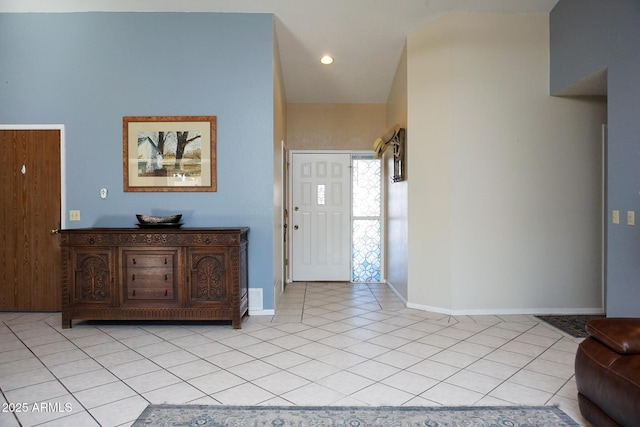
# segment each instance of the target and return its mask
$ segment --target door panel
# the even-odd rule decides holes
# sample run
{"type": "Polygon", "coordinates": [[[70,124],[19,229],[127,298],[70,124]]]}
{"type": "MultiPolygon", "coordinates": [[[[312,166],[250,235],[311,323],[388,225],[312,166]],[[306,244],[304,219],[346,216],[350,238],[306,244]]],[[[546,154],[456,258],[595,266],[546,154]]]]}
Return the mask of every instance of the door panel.
{"type": "Polygon", "coordinates": [[[293,281],[349,281],[351,276],[350,253],[350,220],[351,216],[350,189],[350,153],[292,153],[292,229],[291,273],[293,281]]]}
{"type": "Polygon", "coordinates": [[[33,311],[56,311],[61,309],[60,279],[61,281],[59,240],[50,230],[60,228],[60,130],[0,130],[0,179],[2,183],[0,214],[0,310],[33,311]]]}

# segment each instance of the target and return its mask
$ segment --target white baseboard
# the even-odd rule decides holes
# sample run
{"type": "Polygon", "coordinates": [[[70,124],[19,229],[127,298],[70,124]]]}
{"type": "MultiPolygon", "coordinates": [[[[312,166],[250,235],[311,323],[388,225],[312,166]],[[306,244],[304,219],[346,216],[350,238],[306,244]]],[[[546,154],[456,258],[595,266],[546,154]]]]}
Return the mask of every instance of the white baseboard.
{"type": "Polygon", "coordinates": [[[442,314],[458,316],[471,315],[600,315],[605,313],[604,308],[532,308],[510,309],[466,309],[458,310],[420,304],[410,303],[395,289],[391,283],[385,282],[398,298],[400,298],[406,306],[408,308],[442,314]]]}
{"type": "Polygon", "coordinates": [[[271,309],[265,310],[252,310],[250,307],[249,311],[249,315],[252,316],[259,316],[263,315],[267,316],[271,316],[275,315],[275,310],[271,309]]]}
{"type": "Polygon", "coordinates": [[[385,280],[384,282],[392,291],[397,297],[401,299],[404,304],[408,307],[408,303],[406,299],[396,290],[390,282],[388,282],[385,280]]]}
{"type": "Polygon", "coordinates": [[[462,316],[466,315],[470,316],[489,315],[581,315],[597,315],[605,313],[603,308],[526,308],[502,309],[497,308],[493,309],[462,309],[458,310],[439,307],[408,303],[406,308],[409,308],[443,314],[457,316],[462,316]]]}

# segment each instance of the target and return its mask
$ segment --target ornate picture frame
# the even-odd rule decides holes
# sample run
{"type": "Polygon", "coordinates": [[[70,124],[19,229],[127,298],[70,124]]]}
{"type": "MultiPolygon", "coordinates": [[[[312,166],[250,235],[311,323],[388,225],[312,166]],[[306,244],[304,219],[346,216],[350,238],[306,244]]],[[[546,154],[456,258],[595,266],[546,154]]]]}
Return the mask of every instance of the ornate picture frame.
{"type": "Polygon", "coordinates": [[[216,168],[216,116],[125,116],[123,120],[123,183],[125,192],[213,192],[217,191],[216,168]]]}

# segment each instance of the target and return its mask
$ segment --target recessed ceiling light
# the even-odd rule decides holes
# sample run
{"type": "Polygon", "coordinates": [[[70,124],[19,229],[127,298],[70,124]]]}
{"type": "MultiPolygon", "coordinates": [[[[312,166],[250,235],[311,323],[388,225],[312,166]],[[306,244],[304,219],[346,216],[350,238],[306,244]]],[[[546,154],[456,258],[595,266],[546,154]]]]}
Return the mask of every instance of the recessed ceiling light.
{"type": "Polygon", "coordinates": [[[328,65],[333,63],[334,62],[334,58],[328,55],[324,55],[320,60],[322,64],[328,65]]]}

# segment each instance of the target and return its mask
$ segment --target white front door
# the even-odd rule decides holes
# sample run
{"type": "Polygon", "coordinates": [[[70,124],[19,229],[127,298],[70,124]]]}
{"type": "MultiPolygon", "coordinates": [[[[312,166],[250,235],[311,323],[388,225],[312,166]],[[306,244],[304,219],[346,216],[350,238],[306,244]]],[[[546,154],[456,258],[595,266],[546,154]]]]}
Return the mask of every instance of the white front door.
{"type": "Polygon", "coordinates": [[[292,178],[291,219],[290,223],[292,243],[291,254],[291,275],[293,281],[351,281],[351,236],[350,232],[351,210],[351,179],[350,168],[351,158],[349,153],[292,153],[292,178]]]}

